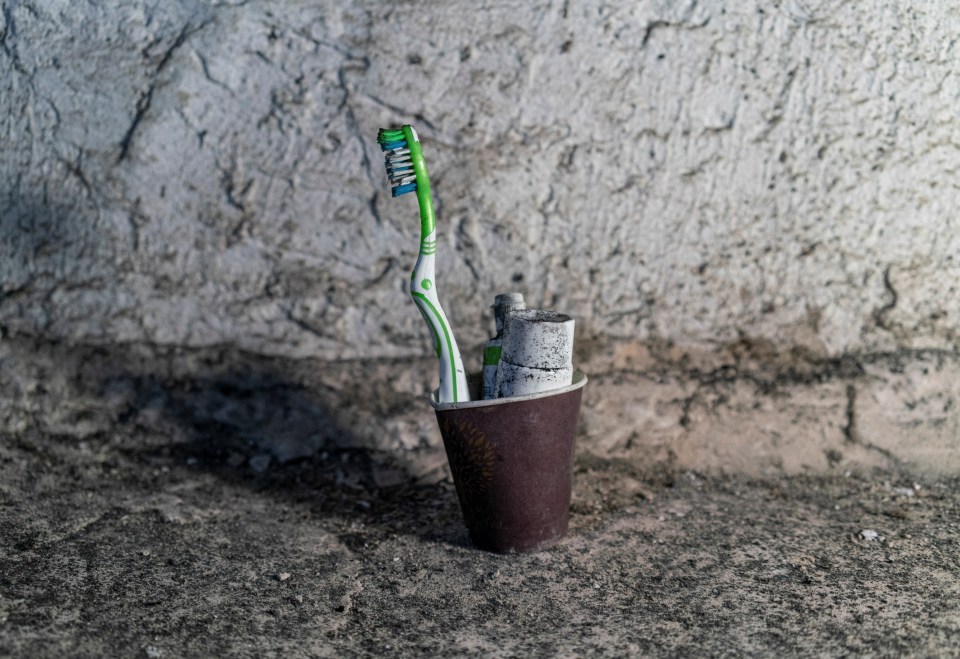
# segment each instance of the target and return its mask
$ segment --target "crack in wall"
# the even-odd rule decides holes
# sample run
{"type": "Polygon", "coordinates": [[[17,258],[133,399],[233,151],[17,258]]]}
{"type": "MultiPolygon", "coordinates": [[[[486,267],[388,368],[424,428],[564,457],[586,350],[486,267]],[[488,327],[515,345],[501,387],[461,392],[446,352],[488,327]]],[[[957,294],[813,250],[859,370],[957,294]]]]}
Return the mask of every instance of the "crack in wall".
{"type": "MultiPolygon", "coordinates": [[[[1,14],[2,13],[5,25],[3,30],[0,34],[0,45],[2,45],[4,53],[9,57],[15,70],[22,75],[28,75],[28,72],[21,62],[17,48],[10,45],[10,41],[18,36],[16,21],[13,15],[13,11],[19,3],[11,3],[3,2],[1,14]]],[[[26,4],[29,11],[36,14],[35,9],[26,4]]]]}
{"type": "Polygon", "coordinates": [[[890,301],[874,311],[873,316],[876,326],[887,331],[893,331],[889,325],[886,317],[888,313],[895,309],[898,303],[898,294],[891,281],[891,270],[892,266],[888,265],[884,270],[883,275],[883,282],[886,292],[890,297],[890,301]]]}
{"type": "Polygon", "coordinates": [[[867,450],[880,454],[892,464],[900,467],[904,466],[902,460],[890,450],[879,446],[863,438],[858,430],[857,419],[857,403],[858,393],[855,384],[849,383],[845,389],[846,401],[844,412],[845,421],[841,431],[846,443],[859,446],[867,450]]]}
{"type": "MultiPolygon", "coordinates": [[[[136,104],[134,116],[131,122],[120,141],[119,146],[119,152],[116,162],[118,164],[124,161],[127,157],[135,135],[150,109],[154,94],[159,84],[157,80],[152,80],[146,90],[139,97],[136,104]]],[[[164,52],[151,75],[153,79],[164,70],[177,50],[183,46],[190,37],[212,23],[212,19],[209,19],[192,28],[188,25],[183,27],[172,44],[164,52]]]]}
{"type": "Polygon", "coordinates": [[[847,384],[846,391],[845,423],[842,429],[843,436],[847,442],[854,443],[859,443],[858,440],[856,426],[856,398],[857,394],[856,387],[852,384],[847,384]]]}

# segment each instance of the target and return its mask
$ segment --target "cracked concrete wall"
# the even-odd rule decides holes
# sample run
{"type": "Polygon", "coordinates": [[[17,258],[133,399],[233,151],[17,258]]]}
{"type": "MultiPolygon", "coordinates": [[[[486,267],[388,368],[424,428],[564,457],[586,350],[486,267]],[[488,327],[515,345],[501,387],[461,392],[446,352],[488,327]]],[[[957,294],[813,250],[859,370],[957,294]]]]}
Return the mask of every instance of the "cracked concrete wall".
{"type": "MultiPolygon", "coordinates": [[[[958,193],[957,48],[960,11],[946,3],[886,3],[867,11],[845,2],[562,2],[433,6],[429,11],[377,3],[170,2],[96,6],[59,1],[2,0],[0,18],[0,325],[5,333],[73,344],[199,349],[223,346],[276,358],[354,359],[419,358],[430,352],[426,329],[403,290],[419,244],[415,201],[390,199],[375,139],[377,128],[412,120],[422,136],[439,216],[440,293],[471,368],[492,325],[488,307],[495,293],[520,289],[532,306],[555,308],[576,316],[583,364],[625,364],[609,357],[662,342],[730,353],[744,341],[815,361],[923,350],[952,354],[960,348],[958,193]]],[[[839,385],[831,441],[852,441],[844,387],[839,385]]],[[[633,394],[621,401],[627,419],[644,403],[633,394]]],[[[426,431],[396,429],[406,446],[426,431]]],[[[695,402],[698,385],[679,398],[695,402]]]]}
{"type": "Polygon", "coordinates": [[[372,3],[132,3],[114,8],[6,0],[2,11],[0,201],[0,321],[12,330],[73,340],[203,346],[230,343],[258,352],[325,358],[419,355],[427,349],[424,328],[402,290],[418,244],[414,202],[389,198],[374,138],[378,127],[411,119],[423,136],[439,211],[442,294],[464,346],[479,344],[489,332],[485,309],[495,292],[520,288],[534,305],[569,310],[589,335],[721,344],[748,336],[829,355],[905,347],[957,349],[960,234],[952,211],[958,204],[956,34],[960,13],[946,3],[880,7],[867,13],[843,2],[643,2],[617,7],[591,1],[464,8],[454,2],[427,12],[372,3]]]}

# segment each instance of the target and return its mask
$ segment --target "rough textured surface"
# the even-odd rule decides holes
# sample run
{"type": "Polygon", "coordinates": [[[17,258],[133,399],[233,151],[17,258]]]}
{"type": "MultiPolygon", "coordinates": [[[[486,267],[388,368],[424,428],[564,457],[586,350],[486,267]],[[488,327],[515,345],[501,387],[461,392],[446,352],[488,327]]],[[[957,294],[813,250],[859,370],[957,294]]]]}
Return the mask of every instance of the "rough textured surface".
{"type": "MultiPolygon", "coordinates": [[[[687,351],[668,345],[617,343],[611,353],[583,340],[576,361],[591,378],[584,393],[579,442],[586,452],[603,459],[622,459],[644,467],[657,464],[673,469],[696,469],[763,476],[842,472],[852,468],[906,469],[916,474],[945,475],[960,473],[960,358],[938,351],[878,354],[832,360],[812,360],[793,354],[783,355],[753,344],[737,344],[724,353],[687,351]]],[[[85,347],[7,336],[0,345],[0,426],[15,434],[37,432],[81,440],[113,432],[118,425],[132,424],[186,441],[212,429],[231,436],[247,448],[234,459],[284,464],[333,448],[393,451],[417,477],[436,476],[443,463],[439,430],[423,390],[423,373],[433,372],[434,359],[320,361],[311,359],[269,358],[231,348],[157,350],[149,345],[85,347]]]]}
{"type": "Polygon", "coordinates": [[[415,202],[389,199],[374,139],[377,127],[413,119],[424,139],[440,221],[440,290],[470,370],[478,370],[494,293],[521,289],[531,306],[557,308],[577,318],[578,367],[596,377],[588,392],[584,430],[600,454],[631,442],[679,465],[765,473],[897,462],[940,472],[956,470],[956,374],[960,232],[954,228],[957,79],[953,65],[960,12],[942,3],[864,12],[843,2],[637,3],[616,9],[596,2],[462,8],[455,3],[426,12],[372,3],[167,2],[103,8],[69,3],[4,0],[0,18],[0,328],[7,387],[0,399],[2,428],[51,427],[80,436],[110,422],[80,358],[101,346],[115,373],[104,408],[125,410],[144,382],[213,382],[217,421],[235,425],[238,406],[215,387],[283,392],[261,402],[266,416],[278,405],[299,422],[277,417],[272,429],[292,422],[314,451],[337,434],[318,420],[349,417],[361,441],[390,450],[438,444],[420,398],[435,378],[428,333],[403,291],[417,246],[415,202]],[[321,391],[273,370],[323,372],[321,391]],[[321,417],[296,409],[314,396],[331,402],[321,417]],[[305,360],[298,367],[265,356],[305,360]]]}
{"type": "Polygon", "coordinates": [[[335,450],[258,476],[253,467],[230,467],[229,456],[240,447],[233,436],[217,430],[186,444],[164,433],[124,426],[81,443],[49,435],[25,435],[0,441],[0,654],[7,656],[275,657],[410,656],[802,656],[939,656],[954,652],[960,640],[960,569],[957,548],[960,482],[912,479],[896,472],[758,481],[639,469],[629,463],[580,456],[569,539],[547,553],[501,557],[469,548],[450,483],[417,485],[385,454],[335,450]]]}
{"type": "Polygon", "coordinates": [[[435,5],[264,1],[84,3],[0,0],[0,655],[293,656],[586,653],[666,655],[941,654],[958,646],[957,477],[960,468],[957,185],[957,9],[948,3],[863,8],[841,1],[576,3],[435,5]],[[436,373],[425,329],[403,291],[417,248],[414,202],[389,199],[374,139],[378,127],[413,120],[423,138],[439,214],[441,293],[471,371],[492,328],[488,306],[496,293],[520,289],[531,306],[566,311],[578,320],[575,365],[587,373],[570,540],[549,553],[501,559],[466,547],[433,416],[424,395],[436,373]]]}
{"type": "Polygon", "coordinates": [[[414,201],[389,199],[374,139],[378,127],[413,119],[423,136],[439,210],[441,289],[463,347],[478,346],[489,333],[489,305],[495,293],[518,287],[533,307],[553,307],[573,314],[585,335],[721,345],[746,336],[833,357],[849,352],[958,348],[960,231],[954,226],[958,80],[954,65],[960,12],[946,2],[863,11],[847,2],[638,2],[620,8],[596,2],[432,7],[430,11],[378,3],[137,2],[110,9],[72,3],[5,0],[0,15],[0,128],[6,143],[0,154],[0,322],[15,331],[80,341],[206,346],[228,343],[256,352],[324,358],[413,356],[428,351],[423,324],[401,293],[417,247],[414,201]]]}

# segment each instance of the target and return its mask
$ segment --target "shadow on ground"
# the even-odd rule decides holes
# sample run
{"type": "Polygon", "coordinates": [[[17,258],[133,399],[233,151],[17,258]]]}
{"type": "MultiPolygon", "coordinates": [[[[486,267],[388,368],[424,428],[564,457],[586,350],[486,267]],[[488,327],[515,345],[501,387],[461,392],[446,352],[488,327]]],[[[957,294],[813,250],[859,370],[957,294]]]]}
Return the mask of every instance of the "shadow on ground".
{"type": "MultiPolygon", "coordinates": [[[[382,526],[384,531],[406,533],[422,539],[463,544],[467,542],[458,520],[459,510],[452,485],[442,469],[422,470],[424,452],[436,454],[442,447],[410,452],[371,448],[371,432],[376,433],[375,423],[357,429],[357,415],[343,414],[346,406],[334,392],[288,379],[272,368],[253,368],[248,364],[227,364],[221,373],[212,377],[188,377],[174,382],[153,376],[118,375],[127,379],[134,396],[118,421],[141,436],[153,426],[174,429],[169,442],[124,448],[127,457],[145,464],[177,463],[208,472],[222,480],[308,509],[315,515],[360,519],[367,525],[382,526]],[[428,520],[420,514],[426,501],[431,510],[441,506],[448,513],[428,520]]],[[[345,533],[340,539],[351,549],[357,538],[345,533]]]]}
{"type": "Polygon", "coordinates": [[[182,468],[211,474],[221,481],[297,506],[313,515],[358,520],[423,539],[462,544],[468,542],[459,517],[459,509],[430,407],[425,401],[404,399],[378,371],[415,366],[361,363],[324,364],[255,355],[227,347],[188,352],[141,346],[75,346],[8,336],[5,363],[8,373],[20,371],[15,381],[5,383],[14,394],[6,404],[9,410],[27,410],[24,422],[42,433],[118,453],[144,472],[182,468]],[[398,422],[420,423],[427,429],[418,446],[382,449],[392,443],[382,435],[398,422]]]}

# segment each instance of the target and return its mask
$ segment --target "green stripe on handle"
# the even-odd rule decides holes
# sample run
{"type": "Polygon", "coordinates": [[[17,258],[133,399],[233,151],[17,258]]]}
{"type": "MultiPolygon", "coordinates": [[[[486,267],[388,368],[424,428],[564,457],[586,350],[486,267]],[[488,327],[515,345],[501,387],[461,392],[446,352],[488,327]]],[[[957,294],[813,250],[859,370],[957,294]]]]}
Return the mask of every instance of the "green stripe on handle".
{"type": "Polygon", "coordinates": [[[436,240],[422,240],[420,247],[420,254],[427,255],[435,254],[436,250],[436,240]]]}
{"type": "MultiPolygon", "coordinates": [[[[454,358],[453,344],[451,338],[450,333],[440,314],[427,297],[421,293],[413,291],[412,296],[418,305],[423,304],[431,311],[436,321],[436,325],[439,325],[442,330],[446,345],[448,361],[446,365],[446,376],[450,378],[453,394],[453,402],[459,402],[457,383],[456,362],[454,358]]],[[[434,331],[437,332],[434,323],[430,323],[434,331]]],[[[442,358],[440,366],[444,366],[442,358]]]]}

